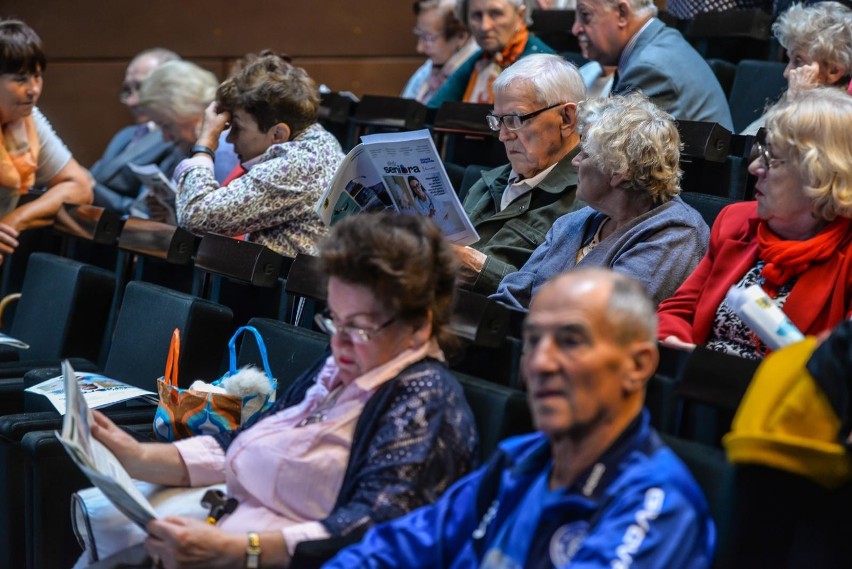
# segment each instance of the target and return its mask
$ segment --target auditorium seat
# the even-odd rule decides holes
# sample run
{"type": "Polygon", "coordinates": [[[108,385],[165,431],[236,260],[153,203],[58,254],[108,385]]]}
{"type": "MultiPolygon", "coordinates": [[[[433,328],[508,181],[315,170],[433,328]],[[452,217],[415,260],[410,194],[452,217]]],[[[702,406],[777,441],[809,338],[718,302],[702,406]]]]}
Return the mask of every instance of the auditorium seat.
{"type": "Polygon", "coordinates": [[[713,567],[717,569],[730,569],[732,560],[730,530],[734,513],[738,505],[734,492],[734,467],[727,460],[721,449],[667,435],[661,435],[662,439],[686,465],[704,494],[716,526],[717,534],[717,541],[713,567]]]}
{"type": "Polygon", "coordinates": [[[740,132],[761,116],[766,108],[778,100],[787,87],[787,82],[783,75],[786,64],[778,62],[745,59],[738,63],[729,98],[729,103],[735,131],[740,132]]]}
{"type": "MultiPolygon", "coordinates": [[[[131,282],[127,287],[115,331],[114,339],[103,370],[104,374],[144,389],[156,392],[156,379],[163,375],[173,328],[180,328],[182,333],[182,347],[179,361],[180,383],[184,388],[197,378],[217,378],[221,374],[222,356],[232,331],[232,315],[230,310],[205,300],[147,283],[131,282]]],[[[49,411],[0,416],[0,473],[0,496],[13,497],[0,512],[0,556],[0,567],[24,567],[22,545],[27,537],[33,539],[33,532],[26,533],[20,523],[25,517],[23,496],[31,489],[32,480],[28,478],[21,443],[22,439],[28,432],[61,428],[61,418],[43,396],[26,393],[25,407],[49,411]]],[[[109,415],[118,414],[136,423],[153,420],[153,406],[130,403],[110,408],[109,415]]],[[[46,369],[30,371],[25,377],[25,383],[31,385],[58,375],[59,369],[46,369]]],[[[55,481],[57,492],[69,479],[59,470],[55,481]]],[[[67,501],[62,506],[63,516],[67,515],[67,501]]],[[[73,468],[69,460],[66,468],[73,468]]]]}
{"type": "Polygon", "coordinates": [[[115,285],[113,274],[102,269],[47,253],[35,253],[29,256],[28,267],[14,317],[6,333],[30,345],[30,349],[20,350],[5,346],[0,347],[0,414],[19,412],[23,410],[23,375],[31,369],[59,365],[61,358],[75,357],[74,364],[85,369],[93,369],[94,363],[86,364],[85,359],[95,363],[99,354],[115,285]]]}

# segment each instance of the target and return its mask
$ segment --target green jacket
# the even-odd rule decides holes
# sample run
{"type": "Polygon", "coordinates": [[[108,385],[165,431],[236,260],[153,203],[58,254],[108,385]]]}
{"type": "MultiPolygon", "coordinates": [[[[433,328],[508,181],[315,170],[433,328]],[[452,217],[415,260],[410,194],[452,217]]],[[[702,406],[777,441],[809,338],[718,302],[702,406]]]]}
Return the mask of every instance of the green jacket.
{"type": "Polygon", "coordinates": [[[546,234],[558,217],[584,206],[576,197],[577,174],[570,162],[579,151],[579,144],[562,159],[537,187],[514,201],[504,210],[498,213],[502,195],[507,187],[511,164],[482,172],[481,177],[469,190],[463,205],[480,237],[471,247],[487,255],[486,261],[473,287],[474,291],[486,295],[495,292],[502,278],[507,274],[518,270],[545,239],[546,234]]]}
{"type": "MultiPolygon", "coordinates": [[[[462,101],[476,63],[482,56],[483,50],[479,49],[471,57],[459,66],[427,103],[430,108],[439,108],[445,101],[462,101]]],[[[530,34],[520,58],[537,53],[552,54],[556,53],[553,49],[538,38],[530,34]]]]}

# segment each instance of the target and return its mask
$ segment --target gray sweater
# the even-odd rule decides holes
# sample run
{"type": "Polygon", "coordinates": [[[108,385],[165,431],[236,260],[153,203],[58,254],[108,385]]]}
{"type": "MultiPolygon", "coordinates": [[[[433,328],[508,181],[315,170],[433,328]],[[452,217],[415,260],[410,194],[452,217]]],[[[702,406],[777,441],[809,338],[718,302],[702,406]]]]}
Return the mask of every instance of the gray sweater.
{"type": "Polygon", "coordinates": [[[672,295],[695,267],[706,252],[709,235],[709,229],[699,213],[677,197],[647,212],[605,238],[577,264],[577,252],[590,241],[606,216],[589,207],[559,217],[547,234],[545,242],[535,250],[529,259],[518,272],[508,274],[501,282],[497,292],[490,297],[514,307],[527,309],[532,297],[546,280],[562,272],[578,267],[608,267],[628,275],[641,282],[656,303],[672,295]]]}

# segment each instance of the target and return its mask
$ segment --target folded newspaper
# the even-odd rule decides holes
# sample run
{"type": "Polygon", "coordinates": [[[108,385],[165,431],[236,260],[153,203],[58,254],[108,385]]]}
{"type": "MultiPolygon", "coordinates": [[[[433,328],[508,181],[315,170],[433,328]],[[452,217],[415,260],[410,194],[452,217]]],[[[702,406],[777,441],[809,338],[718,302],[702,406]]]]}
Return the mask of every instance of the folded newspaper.
{"type": "Polygon", "coordinates": [[[465,212],[447,175],[429,130],[370,135],[361,137],[362,142],[345,157],[328,188],[316,205],[317,212],[325,224],[331,226],[344,217],[364,211],[393,210],[397,212],[429,216],[439,225],[450,241],[462,245],[469,245],[479,240],[479,236],[465,212]]]}
{"type": "Polygon", "coordinates": [[[93,417],[70,363],[66,359],[62,365],[64,385],[68,410],[65,414],[61,433],[55,433],[72,459],[93,484],[99,488],[118,510],[142,528],[151,520],[157,517],[154,509],[137,487],[128,473],[109,449],[91,436],[91,425],[93,417]]]}
{"type": "MultiPolygon", "coordinates": [[[[156,164],[138,165],[130,162],[128,166],[140,181],[147,189],[147,193],[152,196],[161,210],[157,220],[174,225],[176,224],[175,200],[177,189],[173,183],[159,168],[156,164]]],[[[142,215],[144,211],[131,211],[135,215],[142,215]]]]}
{"type": "Polygon", "coordinates": [[[15,348],[24,349],[29,349],[30,346],[24,342],[13,337],[7,335],[3,333],[0,333],[0,345],[8,345],[15,348]]]}
{"type": "MultiPolygon", "coordinates": [[[[135,398],[140,398],[156,405],[159,397],[156,393],[132,386],[100,374],[81,372],[73,372],[77,379],[78,389],[82,394],[89,408],[101,408],[135,398]]],[[[26,389],[26,391],[46,396],[62,416],[66,413],[68,392],[63,371],[63,375],[52,378],[26,389]]]]}

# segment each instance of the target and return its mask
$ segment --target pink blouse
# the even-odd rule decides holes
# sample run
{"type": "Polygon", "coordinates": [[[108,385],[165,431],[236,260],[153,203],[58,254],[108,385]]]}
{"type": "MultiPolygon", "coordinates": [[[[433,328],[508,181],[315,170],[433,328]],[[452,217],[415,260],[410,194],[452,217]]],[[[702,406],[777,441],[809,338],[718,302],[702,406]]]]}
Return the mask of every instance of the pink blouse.
{"type": "Polygon", "coordinates": [[[264,418],[236,438],[225,453],[212,436],[199,436],[174,443],[186,465],[192,487],[227,482],[227,494],[241,502],[235,512],[220,521],[219,527],[230,532],[281,530],[291,553],[300,541],[329,538],[327,530],[317,521],[330,515],[340,490],[349,458],[355,426],[364,406],[376,390],[410,365],[428,356],[443,358],[440,349],[434,341],[419,348],[405,351],[392,360],[343,385],[337,378],[338,368],[330,355],[301,403],[264,418]]]}

